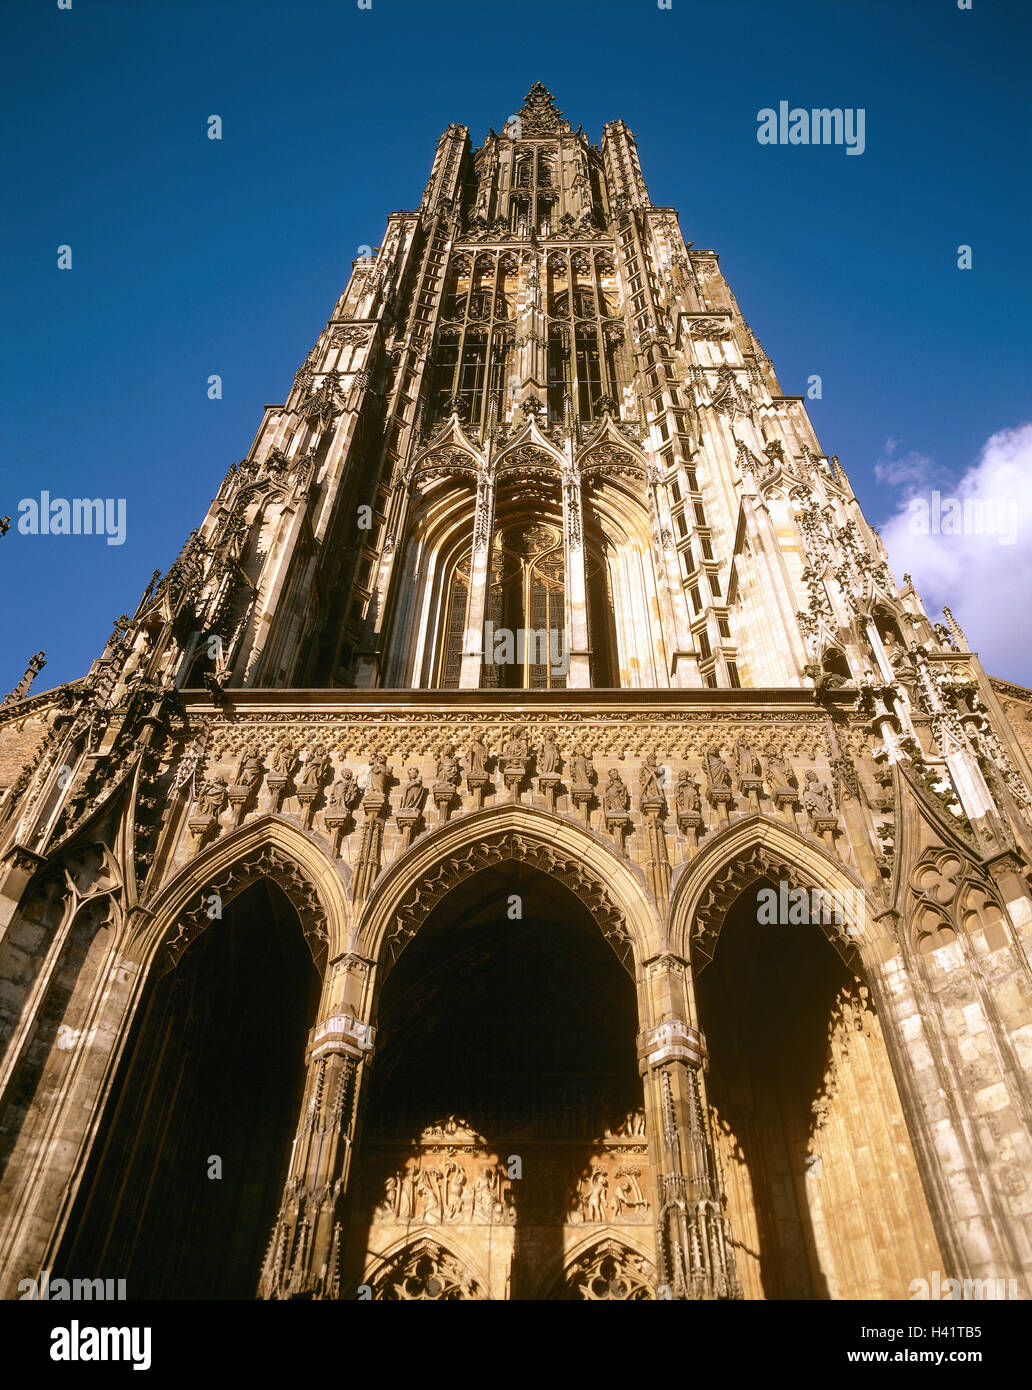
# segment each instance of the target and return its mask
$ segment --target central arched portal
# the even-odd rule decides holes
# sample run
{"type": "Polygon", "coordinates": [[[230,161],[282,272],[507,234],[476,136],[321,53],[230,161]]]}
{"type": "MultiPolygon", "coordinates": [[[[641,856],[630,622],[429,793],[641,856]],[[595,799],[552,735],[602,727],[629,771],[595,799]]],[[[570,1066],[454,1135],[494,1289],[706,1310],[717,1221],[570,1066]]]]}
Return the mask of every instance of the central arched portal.
{"type": "Polygon", "coordinates": [[[438,902],[386,978],[377,1012],[378,1034],[357,1158],[347,1283],[369,1285],[375,1298],[650,1298],[653,1214],[642,1089],[636,1063],[637,1012],[633,982],[582,900],[547,873],[515,858],[470,874],[438,902]]]}

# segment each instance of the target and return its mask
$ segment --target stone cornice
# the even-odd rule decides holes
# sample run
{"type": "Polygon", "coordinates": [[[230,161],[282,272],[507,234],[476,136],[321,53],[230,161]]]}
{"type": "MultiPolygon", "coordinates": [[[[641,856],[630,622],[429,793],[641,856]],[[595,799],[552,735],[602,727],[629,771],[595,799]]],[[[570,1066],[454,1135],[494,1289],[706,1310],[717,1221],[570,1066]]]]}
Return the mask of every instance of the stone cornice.
{"type": "Polygon", "coordinates": [[[829,702],[846,714],[855,702],[855,690],[828,693],[825,705],[817,701],[812,689],[728,689],[602,690],[589,688],[557,691],[496,691],[476,689],[390,689],[350,690],[262,689],[226,690],[226,708],[215,707],[207,690],[181,690],[181,709],[186,716],[210,714],[227,723],[258,714],[293,715],[350,716],[439,714],[452,717],[475,712],[494,717],[535,718],[573,713],[621,716],[643,714],[662,719],[752,718],[776,715],[827,721],[829,702]]]}
{"type": "Polygon", "coordinates": [[[1032,689],[1010,682],[990,676],[989,681],[991,686],[997,693],[1028,703],[1032,703],[1032,689]]]}

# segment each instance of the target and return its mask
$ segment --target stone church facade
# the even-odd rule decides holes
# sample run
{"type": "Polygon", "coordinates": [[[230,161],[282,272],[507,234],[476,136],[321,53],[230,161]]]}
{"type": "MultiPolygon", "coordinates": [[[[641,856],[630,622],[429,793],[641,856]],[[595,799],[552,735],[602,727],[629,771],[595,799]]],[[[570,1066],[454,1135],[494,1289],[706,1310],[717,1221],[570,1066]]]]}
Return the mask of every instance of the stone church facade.
{"type": "Polygon", "coordinates": [[[325,330],[168,572],[156,576],[83,678],[34,696],[27,680],[0,707],[0,1296],[27,1278],[125,1278],[129,1298],[508,1299],[904,1298],[920,1278],[1012,1279],[1026,1297],[1032,1268],[1032,841],[1028,690],[989,680],[954,620],[933,625],[907,576],[901,589],[836,457],[824,455],[799,397],[786,396],[711,252],[684,242],[675,210],[651,203],[630,129],[616,119],[594,146],[536,85],[515,117],[476,150],[462,125],[442,134],[419,208],[392,213],[376,255],[359,260],[325,330]]]}

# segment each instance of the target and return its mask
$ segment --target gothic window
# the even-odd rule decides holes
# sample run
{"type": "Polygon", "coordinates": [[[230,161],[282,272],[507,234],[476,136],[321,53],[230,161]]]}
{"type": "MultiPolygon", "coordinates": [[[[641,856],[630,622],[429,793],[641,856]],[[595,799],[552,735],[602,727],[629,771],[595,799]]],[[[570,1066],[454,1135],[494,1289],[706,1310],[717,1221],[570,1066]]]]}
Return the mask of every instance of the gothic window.
{"type": "Polygon", "coordinates": [[[443,641],[441,645],[438,676],[436,683],[438,688],[455,689],[459,687],[463,647],[463,637],[465,632],[470,583],[471,554],[468,550],[453,568],[449,585],[443,625],[443,641]]]}
{"type": "Polygon", "coordinates": [[[548,257],[548,283],[549,287],[548,310],[551,318],[569,318],[569,293],[567,265],[565,255],[558,254],[548,257]]]}
{"type": "Polygon", "coordinates": [[[443,419],[455,405],[462,420],[475,428],[484,426],[490,403],[503,419],[505,376],[512,345],[511,329],[492,326],[510,323],[515,314],[518,267],[517,259],[509,253],[499,256],[481,253],[474,264],[467,255],[458,257],[450,273],[444,303],[444,326],[439,330],[433,356],[428,424],[443,419]]]}
{"type": "Polygon", "coordinates": [[[614,1240],[607,1240],[598,1244],[574,1263],[564,1276],[565,1288],[558,1297],[564,1300],[583,1301],[650,1301],[656,1299],[653,1268],[645,1259],[614,1240]]]}
{"type": "Polygon", "coordinates": [[[510,320],[515,317],[516,297],[518,282],[518,265],[514,256],[506,255],[501,258],[499,262],[495,303],[495,318],[499,320],[510,320]]]}
{"type": "Polygon", "coordinates": [[[432,389],[433,410],[436,417],[446,413],[446,406],[453,393],[455,374],[459,356],[460,334],[453,330],[442,330],[438,338],[432,389]]]}
{"type": "Polygon", "coordinates": [[[827,676],[829,685],[836,686],[848,683],[851,679],[851,674],[844,654],[838,648],[829,648],[824,654],[822,662],[823,669],[827,676]]]}
{"type": "Polygon", "coordinates": [[[451,270],[445,298],[443,314],[445,319],[461,320],[465,314],[470,285],[470,263],[467,257],[459,257],[455,262],[451,270]]]}
{"type": "Polygon", "coordinates": [[[375,1281],[374,1299],[388,1301],[475,1301],[486,1297],[477,1281],[453,1254],[425,1238],[397,1256],[375,1281]]]}
{"type": "Polygon", "coordinates": [[[468,317],[472,320],[482,320],[491,318],[492,298],[492,289],[494,277],[494,265],[492,257],[480,257],[477,262],[469,303],[468,317]]]}
{"type": "Polygon", "coordinates": [[[516,187],[523,188],[530,188],[532,183],[532,156],[528,155],[519,159],[516,166],[516,176],[514,182],[516,187]]]}
{"type": "Polygon", "coordinates": [[[606,303],[600,288],[601,279],[607,272],[606,265],[578,252],[569,259],[562,253],[553,253],[548,263],[549,360],[548,401],[550,419],[555,423],[563,418],[563,397],[570,390],[581,420],[592,421],[599,415],[599,399],[606,396],[616,398],[620,388],[616,357],[620,335],[609,324],[604,336],[600,306],[606,303]]]}
{"type": "Polygon", "coordinates": [[[515,523],[497,532],[492,557],[487,617],[493,623],[492,640],[486,644],[481,683],[485,688],[566,688],[566,674],[557,669],[565,664],[564,554],[561,531],[555,525],[515,523]],[[561,658],[553,666],[552,658],[557,655],[561,658]]]}
{"type": "Polygon", "coordinates": [[[569,389],[569,332],[565,326],[559,325],[550,329],[548,349],[548,385],[547,389],[549,420],[554,423],[564,420],[566,395],[569,389]]]}
{"type": "Polygon", "coordinates": [[[598,256],[596,260],[600,305],[603,315],[607,317],[617,317],[620,311],[615,264],[610,256],[598,256]]]}
{"type": "Polygon", "coordinates": [[[591,288],[578,287],[574,295],[575,315],[579,318],[594,319],[596,309],[594,293],[591,288]]]}
{"type": "Polygon", "coordinates": [[[490,383],[491,401],[495,420],[504,419],[505,409],[506,374],[513,341],[510,329],[496,329],[492,338],[491,378],[490,383]]]}
{"type": "Polygon", "coordinates": [[[482,400],[486,379],[487,335],[482,331],[466,331],[457,389],[455,394],[460,405],[460,417],[466,421],[477,420],[481,414],[482,400]]]}
{"type": "Polygon", "coordinates": [[[582,419],[593,420],[596,401],[603,393],[603,381],[597,331],[594,326],[578,323],[576,331],[576,369],[579,411],[582,419]]]}

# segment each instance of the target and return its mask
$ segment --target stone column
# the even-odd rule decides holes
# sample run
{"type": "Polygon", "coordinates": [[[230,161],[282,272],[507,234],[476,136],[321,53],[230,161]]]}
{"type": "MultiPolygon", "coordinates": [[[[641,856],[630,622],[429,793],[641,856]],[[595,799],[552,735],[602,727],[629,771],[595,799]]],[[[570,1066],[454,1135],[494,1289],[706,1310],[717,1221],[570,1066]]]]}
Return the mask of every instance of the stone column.
{"type": "Polygon", "coordinates": [[[567,635],[569,664],[568,687],[573,688],[586,688],[591,684],[589,627],[588,621],[581,487],[579,474],[571,460],[563,469],[563,506],[566,570],[566,610],[569,622],[567,635]]]}
{"type": "Polygon", "coordinates": [[[259,1297],[266,1299],[338,1299],[344,1236],[343,1214],[362,1065],[372,1050],[373,1029],[349,1013],[339,1013],[321,1019],[310,1032],[306,1057],[308,1068],[301,1120],[293,1147],[292,1160],[279,1211],[268,1245],[258,1290],[259,1297]]]}
{"type": "Polygon", "coordinates": [[[666,955],[649,963],[650,994],[664,1016],[639,1034],[639,1066],[652,1097],[650,1106],[652,1151],[655,1156],[657,1280],[677,1300],[742,1298],[735,1266],[734,1253],[706,1117],[702,1072],[708,1056],[702,1032],[686,1020],[688,962],[666,955]]]}
{"type": "Polygon", "coordinates": [[[649,885],[657,901],[665,907],[669,898],[669,886],[671,872],[662,818],[666,810],[665,798],[661,796],[643,796],[640,801],[645,837],[645,854],[644,865],[649,885]]]}
{"type": "Polygon", "coordinates": [[[356,904],[364,900],[379,871],[385,816],[390,813],[390,803],[387,794],[367,790],[363,797],[362,806],[366,819],[362,832],[362,839],[353,882],[353,896],[356,904]]]}
{"type": "Polygon", "coordinates": [[[483,658],[484,631],[490,580],[490,570],[495,499],[493,478],[483,475],[478,479],[471,565],[470,592],[459,681],[460,688],[476,689],[480,687],[483,658]]]}

